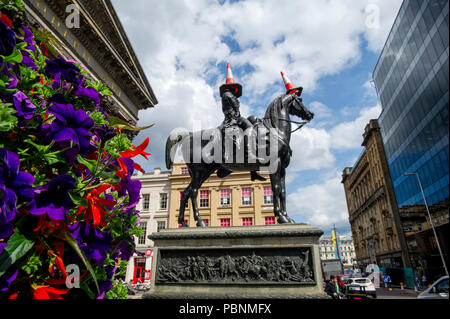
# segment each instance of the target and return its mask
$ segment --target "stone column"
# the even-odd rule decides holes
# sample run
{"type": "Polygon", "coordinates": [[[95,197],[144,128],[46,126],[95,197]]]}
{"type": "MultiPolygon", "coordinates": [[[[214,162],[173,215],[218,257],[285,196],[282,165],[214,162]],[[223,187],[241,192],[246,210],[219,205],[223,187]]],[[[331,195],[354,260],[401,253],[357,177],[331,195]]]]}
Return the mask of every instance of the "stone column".
{"type": "Polygon", "coordinates": [[[218,210],[217,212],[219,205],[219,188],[211,188],[210,191],[210,217],[209,226],[215,227],[220,226],[218,219],[218,210]]]}
{"type": "Polygon", "coordinates": [[[241,205],[241,190],[238,186],[233,186],[231,189],[231,199],[232,215],[231,226],[241,226],[241,222],[239,212],[239,208],[241,205]]]}

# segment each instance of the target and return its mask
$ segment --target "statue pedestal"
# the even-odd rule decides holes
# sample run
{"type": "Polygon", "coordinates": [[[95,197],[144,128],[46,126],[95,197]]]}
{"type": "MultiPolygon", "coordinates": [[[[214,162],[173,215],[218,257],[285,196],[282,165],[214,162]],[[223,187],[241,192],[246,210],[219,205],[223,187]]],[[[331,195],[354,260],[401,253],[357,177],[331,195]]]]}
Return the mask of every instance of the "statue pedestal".
{"type": "Polygon", "coordinates": [[[319,239],[323,231],[305,224],[275,225],[239,227],[217,227],[168,229],[148,236],[155,244],[151,288],[143,297],[144,299],[163,298],[230,298],[234,299],[249,298],[328,298],[324,293],[319,250],[319,239]]]}

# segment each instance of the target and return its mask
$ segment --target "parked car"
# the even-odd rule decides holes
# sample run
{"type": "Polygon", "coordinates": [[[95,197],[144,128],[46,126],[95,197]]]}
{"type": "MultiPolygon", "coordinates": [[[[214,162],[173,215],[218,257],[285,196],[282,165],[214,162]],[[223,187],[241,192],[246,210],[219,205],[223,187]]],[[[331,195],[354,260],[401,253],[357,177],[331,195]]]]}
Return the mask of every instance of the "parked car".
{"type": "Polygon", "coordinates": [[[377,298],[376,292],[376,288],[373,282],[368,278],[351,278],[347,280],[347,285],[358,286],[364,287],[364,290],[366,294],[372,296],[373,298],[377,298]]]}
{"type": "Polygon", "coordinates": [[[345,287],[344,291],[345,299],[366,299],[368,298],[368,294],[364,286],[357,284],[346,284],[345,287]]]}
{"type": "Polygon", "coordinates": [[[434,283],[428,288],[426,290],[419,294],[418,298],[421,299],[448,299],[449,297],[449,276],[443,276],[434,283]]]}

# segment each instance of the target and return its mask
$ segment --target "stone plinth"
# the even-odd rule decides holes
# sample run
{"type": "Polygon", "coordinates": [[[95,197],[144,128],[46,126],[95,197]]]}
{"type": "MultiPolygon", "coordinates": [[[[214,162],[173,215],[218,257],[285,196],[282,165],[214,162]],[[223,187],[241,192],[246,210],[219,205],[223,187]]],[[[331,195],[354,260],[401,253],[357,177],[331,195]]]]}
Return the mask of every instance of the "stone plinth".
{"type": "Polygon", "coordinates": [[[319,239],[323,231],[305,224],[290,224],[286,225],[251,226],[247,227],[219,227],[168,229],[148,236],[155,244],[151,283],[151,290],[142,298],[327,298],[323,292],[319,248],[319,239]]]}

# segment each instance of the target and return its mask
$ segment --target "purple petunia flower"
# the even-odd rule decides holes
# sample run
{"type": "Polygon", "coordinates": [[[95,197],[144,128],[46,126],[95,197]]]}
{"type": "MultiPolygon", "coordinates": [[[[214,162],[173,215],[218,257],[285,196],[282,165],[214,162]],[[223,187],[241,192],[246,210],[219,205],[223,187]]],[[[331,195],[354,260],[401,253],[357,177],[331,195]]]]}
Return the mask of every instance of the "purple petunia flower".
{"type": "Polygon", "coordinates": [[[69,191],[75,188],[76,180],[71,176],[66,174],[57,177],[46,184],[36,188],[35,193],[35,206],[29,212],[34,215],[42,215],[47,213],[49,218],[56,220],[64,220],[66,213],[75,206],[69,195],[69,191]]]}
{"type": "Polygon", "coordinates": [[[95,298],[97,299],[104,299],[105,296],[107,292],[113,288],[113,285],[111,280],[107,280],[99,282],[100,295],[95,298]]]}
{"type": "MultiPolygon", "coordinates": [[[[0,276],[0,292],[8,291],[9,288],[12,282],[17,278],[18,272],[17,268],[13,265],[14,266],[10,266],[2,276],[0,276]]],[[[0,243],[0,256],[7,244],[5,243],[0,243]]]]}
{"type": "Polygon", "coordinates": [[[0,278],[0,292],[3,292],[8,291],[9,288],[11,284],[17,277],[18,273],[18,269],[13,265],[14,266],[9,267],[6,271],[0,278]]]}
{"type": "Polygon", "coordinates": [[[26,26],[22,25],[22,29],[24,30],[24,42],[25,42],[30,46],[28,46],[25,48],[34,52],[36,50],[34,46],[36,45],[36,42],[34,40],[34,35],[26,26]]]}
{"type": "Polygon", "coordinates": [[[110,249],[111,249],[112,237],[108,232],[103,232],[98,229],[93,227],[93,225],[85,222],[78,222],[68,227],[72,235],[87,258],[95,261],[98,266],[101,266],[105,259],[110,249]]]}
{"type": "Polygon", "coordinates": [[[73,63],[68,61],[61,57],[59,57],[53,60],[46,60],[47,64],[45,69],[45,73],[48,77],[55,78],[57,74],[63,79],[69,82],[73,83],[76,79],[80,72],[80,69],[73,63]]]}
{"type": "MultiPolygon", "coordinates": [[[[135,252],[132,246],[126,241],[121,241],[117,249],[117,255],[116,257],[121,259],[122,260],[130,260],[134,253],[135,252]]],[[[134,240],[130,237],[129,240],[131,242],[134,240]]]]}
{"type": "MultiPolygon", "coordinates": [[[[129,203],[126,208],[132,207],[136,206],[140,199],[140,190],[142,186],[141,182],[137,180],[132,180],[131,178],[134,171],[134,161],[129,158],[122,157],[121,159],[125,165],[127,169],[127,176],[124,178],[122,178],[118,186],[119,192],[118,190],[118,195],[122,197],[123,196],[129,195],[129,203]]],[[[116,159],[113,162],[114,165],[119,166],[119,165],[116,159]]]]}
{"type": "Polygon", "coordinates": [[[18,80],[16,76],[12,73],[7,70],[8,68],[8,66],[6,66],[2,73],[5,75],[9,78],[9,82],[7,86],[5,87],[8,89],[13,89],[17,88],[18,82],[18,80]]]}
{"type": "Polygon", "coordinates": [[[17,116],[22,116],[26,119],[31,119],[36,109],[36,107],[23,92],[19,91],[13,95],[13,104],[17,112],[17,116]]]}
{"type": "Polygon", "coordinates": [[[38,71],[39,68],[36,66],[35,61],[31,58],[29,53],[25,51],[21,50],[23,58],[21,64],[36,71],[38,71]]]}
{"type": "Polygon", "coordinates": [[[75,96],[85,96],[89,98],[94,101],[96,107],[100,105],[100,98],[99,94],[95,88],[91,87],[87,87],[87,88],[79,86],[80,87],[77,87],[73,94],[75,96]]]}
{"type": "Polygon", "coordinates": [[[18,155],[2,148],[0,148],[0,226],[3,226],[0,232],[5,238],[12,229],[8,226],[4,226],[16,217],[17,211],[16,204],[27,202],[32,203],[34,196],[32,185],[35,180],[31,174],[19,171],[19,167],[20,161],[18,155]]]}
{"type": "Polygon", "coordinates": [[[72,165],[75,161],[77,154],[86,155],[92,152],[92,147],[90,144],[90,140],[92,135],[89,130],[93,127],[94,122],[87,114],[84,110],[75,110],[71,104],[62,104],[56,103],[49,108],[48,112],[53,114],[56,117],[52,123],[42,126],[42,130],[46,137],[56,142],[54,145],[60,149],[70,148],[64,152],[70,165],[72,165]]]}
{"type": "Polygon", "coordinates": [[[107,141],[108,141],[117,135],[117,130],[114,128],[108,125],[103,125],[99,126],[96,126],[93,131],[98,138],[100,139],[101,143],[101,147],[103,147],[107,141]]]}
{"type": "Polygon", "coordinates": [[[6,24],[1,21],[0,22],[0,55],[7,56],[11,55],[13,52],[16,46],[15,34],[14,33],[6,24]]]}

